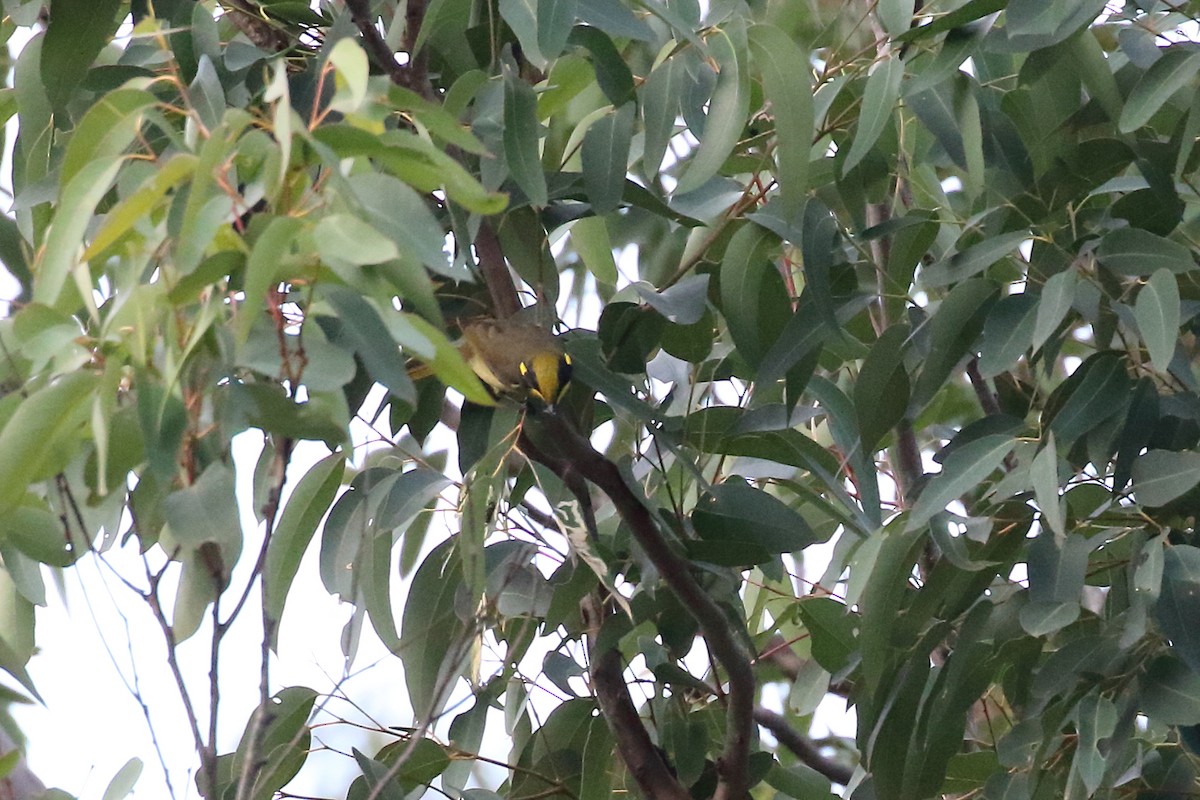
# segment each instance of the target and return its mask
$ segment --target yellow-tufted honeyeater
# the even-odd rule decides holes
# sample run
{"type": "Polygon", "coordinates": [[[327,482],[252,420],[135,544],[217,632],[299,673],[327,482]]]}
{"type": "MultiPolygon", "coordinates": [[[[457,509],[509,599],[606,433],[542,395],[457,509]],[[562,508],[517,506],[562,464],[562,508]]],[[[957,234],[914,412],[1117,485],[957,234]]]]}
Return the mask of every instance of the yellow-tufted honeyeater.
{"type": "MultiPolygon", "coordinates": [[[[465,360],[480,379],[496,394],[521,399],[531,398],[548,408],[553,408],[562,396],[571,378],[572,364],[557,338],[547,329],[530,322],[512,319],[501,320],[485,319],[463,325],[463,342],[460,348],[465,360]]],[[[424,367],[410,371],[410,376],[417,379],[429,373],[424,367]]]]}

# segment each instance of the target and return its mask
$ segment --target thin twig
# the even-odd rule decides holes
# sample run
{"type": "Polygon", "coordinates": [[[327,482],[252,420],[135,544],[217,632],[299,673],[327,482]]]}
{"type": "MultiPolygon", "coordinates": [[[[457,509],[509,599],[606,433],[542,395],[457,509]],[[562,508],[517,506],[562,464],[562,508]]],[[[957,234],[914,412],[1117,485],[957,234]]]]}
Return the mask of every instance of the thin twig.
{"type": "Polygon", "coordinates": [[[162,631],[167,650],[168,665],[174,678],[188,721],[190,730],[193,736],[195,748],[203,763],[207,763],[207,750],[198,721],[178,660],[176,651],[177,645],[173,629],[167,619],[158,597],[158,587],[165,571],[153,573],[143,558],[143,562],[147,576],[149,587],[144,596],[162,631]]]}
{"type": "Polygon", "coordinates": [[[272,464],[272,484],[263,509],[264,525],[264,537],[253,572],[250,578],[247,588],[233,614],[222,624],[225,630],[234,622],[251,585],[257,580],[259,584],[262,610],[262,638],[260,652],[260,705],[253,714],[247,731],[248,743],[236,795],[237,800],[247,796],[252,780],[252,776],[257,775],[263,759],[257,755],[270,701],[269,657],[276,622],[271,619],[267,599],[268,582],[265,569],[269,545],[279,517],[282,497],[294,444],[292,438],[283,438],[278,445],[272,464]]]}

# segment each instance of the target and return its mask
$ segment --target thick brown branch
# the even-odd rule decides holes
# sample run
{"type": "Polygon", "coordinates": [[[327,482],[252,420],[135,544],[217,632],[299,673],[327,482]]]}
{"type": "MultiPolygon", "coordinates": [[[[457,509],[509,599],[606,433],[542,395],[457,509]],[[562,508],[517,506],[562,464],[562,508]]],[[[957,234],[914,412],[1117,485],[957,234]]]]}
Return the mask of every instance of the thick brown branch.
{"type": "Polygon", "coordinates": [[[497,235],[489,223],[485,220],[481,224],[474,245],[479,264],[492,304],[493,315],[500,319],[512,316],[521,308],[515,284],[504,257],[497,235]]]}
{"type": "MultiPolygon", "coordinates": [[[[395,52],[387,45],[375,24],[375,19],[371,13],[369,0],[346,0],[346,5],[356,26],[361,34],[364,46],[373,61],[382,69],[396,85],[403,86],[427,98],[431,95],[425,73],[418,65],[424,64],[423,59],[413,59],[408,65],[402,64],[397,60],[395,52]]],[[[415,20],[417,28],[424,13],[424,2],[418,2],[415,15],[412,2],[410,2],[407,20],[409,27],[408,38],[415,42],[416,31],[411,27],[415,20]]]]}
{"type": "Polygon", "coordinates": [[[986,380],[979,371],[978,358],[973,358],[967,363],[966,373],[982,410],[988,415],[998,415],[1002,413],[995,395],[987,384],[986,380]]]}
{"type": "Polygon", "coordinates": [[[409,78],[408,87],[417,92],[427,99],[434,99],[434,93],[428,77],[428,49],[423,49],[420,53],[416,52],[416,44],[420,30],[423,24],[427,6],[427,0],[406,0],[406,22],[403,47],[410,55],[410,61],[407,72],[409,78]]]}
{"type": "Polygon", "coordinates": [[[726,739],[724,751],[718,763],[719,780],[714,800],[741,800],[747,791],[747,764],[751,734],[755,683],[749,655],[730,624],[730,619],[694,578],[689,563],[664,538],[647,506],[626,483],[617,466],[599,453],[558,415],[543,415],[542,427],[554,449],[549,453],[530,440],[527,432],[522,434],[521,448],[531,457],[541,462],[561,477],[576,473],[603,491],[610,499],[637,542],[670,588],[696,619],[711,652],[726,672],[728,678],[726,739]]]}
{"type": "Polygon", "coordinates": [[[624,679],[619,651],[613,647],[600,652],[597,646],[597,635],[605,615],[602,603],[595,594],[585,599],[583,607],[587,627],[592,687],[601,710],[614,737],[623,761],[645,797],[661,800],[689,800],[689,793],[670,772],[654,746],[631,699],[624,679]]]}
{"type": "Polygon", "coordinates": [[[828,778],[833,782],[842,785],[848,785],[854,770],[823,755],[812,741],[791,726],[783,716],[764,708],[757,708],[754,712],[754,719],[761,726],[769,730],[779,742],[796,756],[800,761],[828,778]]]}

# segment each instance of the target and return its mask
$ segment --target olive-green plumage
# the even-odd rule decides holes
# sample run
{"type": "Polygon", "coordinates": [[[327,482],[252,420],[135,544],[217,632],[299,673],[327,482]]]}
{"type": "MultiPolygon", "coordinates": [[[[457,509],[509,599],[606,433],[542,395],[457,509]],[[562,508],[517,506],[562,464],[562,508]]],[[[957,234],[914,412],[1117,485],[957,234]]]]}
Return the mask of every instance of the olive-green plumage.
{"type": "MultiPolygon", "coordinates": [[[[561,397],[571,377],[571,361],[558,340],[549,330],[529,322],[508,319],[502,320],[487,319],[467,323],[463,328],[462,354],[477,376],[497,394],[522,398],[531,397],[551,408],[561,397]]],[[[411,372],[414,377],[422,377],[424,370],[411,372]]]]}

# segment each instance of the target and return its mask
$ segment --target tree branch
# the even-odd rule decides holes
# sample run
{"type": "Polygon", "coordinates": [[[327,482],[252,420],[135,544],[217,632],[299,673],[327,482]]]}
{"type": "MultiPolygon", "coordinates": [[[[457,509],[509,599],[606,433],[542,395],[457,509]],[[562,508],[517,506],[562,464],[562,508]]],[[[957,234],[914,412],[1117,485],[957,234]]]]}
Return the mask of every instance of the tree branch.
{"type": "Polygon", "coordinates": [[[247,731],[248,743],[243,769],[238,778],[236,798],[246,797],[253,780],[269,754],[259,754],[260,740],[268,720],[264,719],[270,698],[269,657],[278,621],[270,616],[268,598],[268,580],[265,570],[270,542],[279,520],[283,491],[294,446],[294,439],[284,437],[276,450],[272,463],[272,483],[262,511],[264,519],[264,537],[250,581],[234,613],[223,623],[222,634],[234,621],[256,577],[259,583],[261,602],[261,617],[263,632],[260,648],[259,683],[260,705],[253,715],[247,731]]]}
{"type": "Polygon", "coordinates": [[[523,430],[520,446],[527,455],[541,462],[567,482],[573,471],[599,488],[608,496],[635,539],[667,584],[697,621],[709,649],[728,675],[726,740],[724,751],[718,762],[719,781],[713,800],[742,800],[748,788],[747,766],[753,721],[755,683],[749,655],[731,627],[729,618],[693,576],[690,563],[676,552],[660,532],[648,507],[628,486],[617,466],[599,453],[558,415],[548,414],[538,417],[554,451],[548,453],[523,430]]]}
{"type": "MultiPolygon", "coordinates": [[[[371,58],[389,77],[395,84],[409,89],[428,99],[432,96],[424,69],[417,66],[425,63],[424,59],[412,59],[407,66],[400,63],[377,29],[370,8],[369,0],[344,0],[352,19],[361,34],[364,46],[371,58]]],[[[416,31],[424,14],[424,0],[408,0],[406,39],[415,44],[416,31]]]]}
{"type": "Polygon", "coordinates": [[[905,506],[913,500],[913,493],[924,472],[922,465],[920,452],[912,425],[912,421],[906,417],[896,426],[896,441],[894,448],[896,452],[895,469],[896,482],[899,489],[901,502],[905,506]]]}
{"type": "Polygon", "coordinates": [[[797,757],[800,761],[828,778],[833,782],[844,786],[849,783],[853,774],[853,769],[823,755],[810,739],[792,727],[783,716],[764,708],[757,708],[754,712],[754,720],[761,726],[769,730],[779,742],[797,757]]]}
{"type": "Polygon", "coordinates": [[[588,633],[588,646],[592,687],[601,710],[615,739],[622,758],[644,796],[658,800],[690,800],[690,794],[669,771],[650,738],[634,705],[623,677],[623,672],[619,650],[611,647],[601,652],[597,646],[599,630],[606,616],[603,601],[594,593],[583,600],[581,608],[588,633]]]}
{"type": "Polygon", "coordinates": [[[1000,415],[1002,411],[995,396],[979,370],[978,358],[974,357],[969,360],[966,366],[966,373],[973,390],[982,409],[986,415],[1000,415]]]}
{"type": "Polygon", "coordinates": [[[481,224],[474,243],[477,258],[492,304],[493,313],[498,318],[512,317],[521,307],[515,284],[504,257],[497,235],[486,219],[481,224]]]}
{"type": "Polygon", "coordinates": [[[254,45],[268,52],[275,53],[283,52],[291,47],[293,43],[287,32],[264,16],[260,9],[248,0],[225,0],[221,4],[227,13],[227,17],[237,29],[247,36],[254,45]]]}

